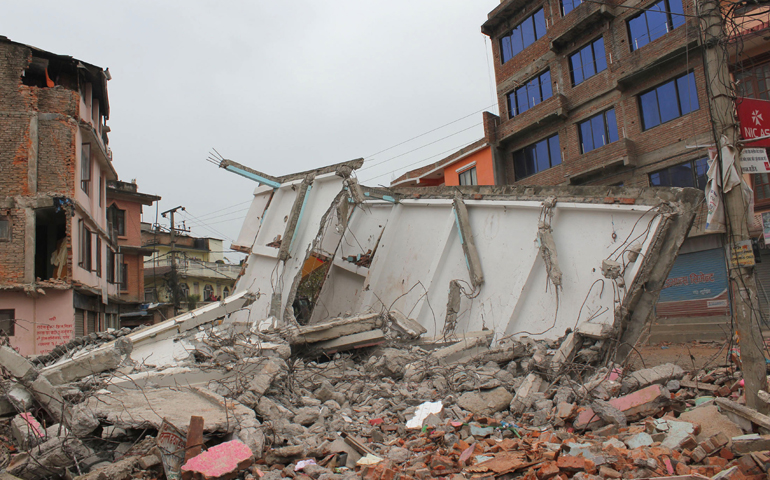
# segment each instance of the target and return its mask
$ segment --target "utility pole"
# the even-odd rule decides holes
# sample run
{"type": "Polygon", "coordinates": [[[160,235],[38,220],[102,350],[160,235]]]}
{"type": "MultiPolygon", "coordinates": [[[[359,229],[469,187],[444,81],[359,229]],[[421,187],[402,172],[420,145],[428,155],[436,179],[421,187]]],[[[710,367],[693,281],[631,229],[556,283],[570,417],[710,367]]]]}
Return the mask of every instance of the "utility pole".
{"type": "MultiPolygon", "coordinates": [[[[759,308],[753,268],[733,264],[733,253],[740,242],[750,240],[748,229],[749,207],[744,197],[742,185],[738,185],[723,195],[725,208],[727,232],[726,237],[731,252],[730,269],[730,281],[733,293],[733,314],[740,342],[741,362],[745,387],[746,405],[762,413],[768,413],[768,405],[758,398],[758,390],[767,390],[766,365],[763,349],[764,341],[759,325],[759,308]]],[[[716,161],[722,161],[720,138],[725,135],[729,144],[736,147],[735,169],[742,176],[738,135],[734,113],[735,109],[728,66],[727,36],[718,0],[701,0],[698,14],[703,35],[704,64],[708,86],[709,104],[718,156],[716,161]]]]}
{"type": "Polygon", "coordinates": [[[177,315],[180,308],[180,299],[179,280],[176,262],[176,239],[175,216],[176,211],[179,210],[185,211],[185,207],[179,206],[161,213],[162,218],[166,218],[168,213],[170,216],[170,241],[171,249],[170,253],[171,261],[171,273],[170,284],[172,292],[172,297],[174,308],[174,314],[177,315]]]}

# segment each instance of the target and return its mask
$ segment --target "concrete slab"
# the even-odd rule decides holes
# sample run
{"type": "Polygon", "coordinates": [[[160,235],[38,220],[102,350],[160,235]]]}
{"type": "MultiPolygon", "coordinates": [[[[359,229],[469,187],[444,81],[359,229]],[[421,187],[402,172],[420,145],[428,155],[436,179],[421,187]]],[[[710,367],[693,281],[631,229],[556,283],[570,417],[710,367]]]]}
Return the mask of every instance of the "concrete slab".
{"type": "Polygon", "coordinates": [[[735,437],[743,435],[743,430],[723,414],[721,413],[716,405],[706,405],[694,408],[681,414],[678,419],[684,421],[696,424],[700,426],[700,433],[696,436],[696,440],[700,443],[721,432],[725,433],[729,437],[735,437]]]}
{"type": "Polygon", "coordinates": [[[236,474],[242,470],[249,467],[253,461],[252,453],[248,446],[237,440],[233,440],[215,446],[210,449],[191,459],[182,466],[182,472],[189,472],[195,475],[199,475],[206,480],[222,478],[224,477],[231,478],[229,474],[236,474]]]}
{"type": "MultiPolygon", "coordinates": [[[[670,394],[665,388],[656,384],[621,397],[610,399],[609,404],[618,409],[625,414],[628,421],[634,421],[657,412],[662,406],[667,405],[670,401],[670,394]]],[[[581,412],[573,424],[575,428],[581,429],[592,426],[600,426],[602,422],[592,409],[589,408],[581,412]]]]}

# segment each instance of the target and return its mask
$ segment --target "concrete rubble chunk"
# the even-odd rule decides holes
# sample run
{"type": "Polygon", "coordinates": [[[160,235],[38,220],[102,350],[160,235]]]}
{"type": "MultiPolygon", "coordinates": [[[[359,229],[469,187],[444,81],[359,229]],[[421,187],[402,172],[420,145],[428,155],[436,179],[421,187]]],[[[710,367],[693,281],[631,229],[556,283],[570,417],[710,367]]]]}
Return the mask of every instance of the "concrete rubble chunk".
{"type": "Polygon", "coordinates": [[[281,358],[270,357],[261,363],[258,372],[249,382],[249,390],[258,396],[263,396],[271,386],[273,382],[280,373],[286,371],[287,369],[286,363],[281,358]]]}
{"type": "Polygon", "coordinates": [[[499,387],[494,389],[477,392],[465,392],[457,399],[457,403],[460,407],[473,413],[484,415],[490,415],[507,409],[514,397],[503,387],[499,387]]]}
{"type": "Polygon", "coordinates": [[[627,393],[655,384],[664,385],[669,381],[673,379],[681,379],[685,373],[683,369],[675,364],[668,363],[654,367],[640,370],[634,372],[622,380],[622,392],[627,393]]]}
{"type": "Polygon", "coordinates": [[[688,422],[699,426],[699,432],[696,436],[697,441],[701,442],[718,433],[723,432],[729,437],[736,437],[743,434],[743,430],[726,416],[720,412],[717,405],[702,405],[682,413],[677,420],[688,422]]]}
{"type": "Polygon", "coordinates": [[[7,395],[8,399],[17,411],[25,411],[32,407],[34,401],[32,396],[29,391],[19,384],[15,384],[9,391],[7,395]]]}
{"type": "Polygon", "coordinates": [[[522,413],[531,406],[534,400],[534,394],[539,392],[543,384],[543,378],[534,373],[530,373],[516,391],[515,395],[510,404],[511,413],[518,415],[522,413]]]}
{"type": "Polygon", "coordinates": [[[423,334],[427,332],[427,329],[414,320],[407,317],[399,311],[394,310],[389,312],[389,318],[391,322],[391,327],[405,335],[408,338],[414,339],[418,338],[423,334]]]}
{"type": "Polygon", "coordinates": [[[12,419],[11,424],[11,432],[15,441],[23,450],[27,450],[46,440],[46,431],[34,417],[30,412],[23,412],[12,419]]]}
{"type": "Polygon", "coordinates": [[[495,334],[494,330],[486,330],[478,332],[472,332],[459,337],[459,341],[449,346],[441,348],[432,352],[430,357],[441,364],[445,364],[458,363],[463,361],[488,350],[495,334]]]}
{"type": "MultiPolygon", "coordinates": [[[[623,412],[629,421],[634,421],[647,415],[655,414],[662,407],[670,404],[670,394],[665,388],[655,384],[627,395],[609,400],[609,404],[623,412]]],[[[585,428],[591,426],[601,426],[602,420],[593,410],[589,408],[580,413],[574,423],[575,428],[585,428]]]]}
{"type": "Polygon", "coordinates": [[[604,422],[624,427],[628,424],[627,419],[623,412],[608,402],[596,398],[591,404],[591,407],[595,414],[601,418],[604,422]]]}
{"type": "Polygon", "coordinates": [[[12,475],[27,480],[35,480],[41,478],[50,478],[54,476],[63,474],[65,469],[74,467],[76,462],[91,455],[91,450],[82,444],[79,439],[72,437],[50,439],[27,452],[21,453],[13,458],[6,471],[12,475]]]}
{"type": "Polygon", "coordinates": [[[333,319],[317,324],[304,326],[300,326],[297,330],[291,332],[291,343],[295,344],[314,343],[337,339],[343,337],[364,332],[370,331],[383,326],[384,322],[381,314],[377,313],[369,313],[367,314],[350,317],[333,319]]]}
{"type": "Polygon", "coordinates": [[[0,346],[0,365],[7,370],[11,375],[20,380],[27,382],[31,382],[36,377],[38,373],[34,366],[23,356],[8,346],[0,346]]]}
{"type": "Polygon", "coordinates": [[[71,382],[84,377],[109,370],[115,370],[125,359],[126,355],[130,354],[133,349],[133,343],[129,337],[124,336],[108,344],[83,354],[77,354],[63,363],[42,369],[40,373],[46,377],[52,384],[59,385],[71,382]]]}

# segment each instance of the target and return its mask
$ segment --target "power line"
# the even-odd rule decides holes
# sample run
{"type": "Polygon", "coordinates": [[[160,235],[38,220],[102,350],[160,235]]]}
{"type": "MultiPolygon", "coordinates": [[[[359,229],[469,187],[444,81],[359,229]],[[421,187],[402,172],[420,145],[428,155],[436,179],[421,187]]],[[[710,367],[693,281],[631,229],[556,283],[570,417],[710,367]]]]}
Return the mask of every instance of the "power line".
{"type": "Polygon", "coordinates": [[[476,139],[474,141],[454,147],[434,155],[422,159],[416,162],[395,169],[391,171],[380,174],[362,181],[361,183],[367,182],[379,177],[390,174],[409,167],[416,165],[425,161],[445,154],[449,152],[456,151],[460,149],[464,148],[476,142],[476,139]]]}

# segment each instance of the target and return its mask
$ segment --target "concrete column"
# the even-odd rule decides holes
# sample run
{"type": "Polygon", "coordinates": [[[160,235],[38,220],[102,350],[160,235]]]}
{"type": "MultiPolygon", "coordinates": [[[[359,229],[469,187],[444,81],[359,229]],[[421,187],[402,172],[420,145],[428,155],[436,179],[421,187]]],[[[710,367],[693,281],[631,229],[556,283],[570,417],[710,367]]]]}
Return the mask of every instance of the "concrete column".
{"type": "Polygon", "coordinates": [[[35,282],[35,261],[36,239],[36,227],[35,229],[36,219],[35,211],[31,206],[27,205],[25,208],[25,228],[24,251],[24,283],[30,284],[35,282]]]}
{"type": "Polygon", "coordinates": [[[34,194],[37,193],[38,161],[38,116],[35,112],[30,119],[30,127],[29,134],[30,142],[28,154],[28,189],[30,194],[34,194]]]}

